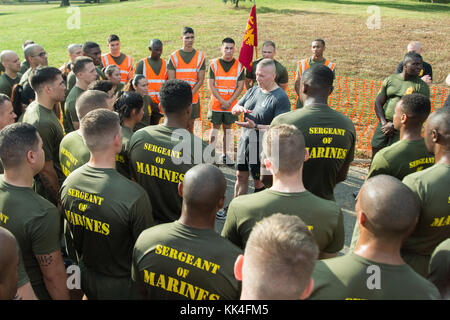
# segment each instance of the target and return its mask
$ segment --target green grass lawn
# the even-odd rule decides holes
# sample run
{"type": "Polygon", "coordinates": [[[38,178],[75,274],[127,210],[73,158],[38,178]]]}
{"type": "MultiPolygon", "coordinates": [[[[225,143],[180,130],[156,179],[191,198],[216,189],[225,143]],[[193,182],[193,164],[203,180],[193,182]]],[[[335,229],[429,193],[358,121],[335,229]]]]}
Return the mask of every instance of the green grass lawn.
{"type": "MultiPolygon", "coordinates": [[[[311,54],[309,49],[312,38],[322,37],[327,41],[326,56],[337,63],[338,75],[372,79],[382,79],[394,70],[395,65],[402,57],[410,40],[420,40],[425,47],[424,58],[434,66],[436,83],[442,83],[450,69],[450,46],[444,39],[450,34],[450,6],[445,4],[433,4],[409,1],[299,0],[257,0],[259,40],[274,39],[278,46],[278,58],[289,70],[294,70],[296,61],[311,54]],[[369,16],[366,9],[372,5],[379,5],[381,16],[381,30],[368,30],[365,24],[369,16]]],[[[219,55],[220,40],[227,36],[232,36],[240,46],[251,2],[242,2],[239,9],[234,9],[232,4],[224,4],[219,0],[191,0],[187,1],[165,0],[159,1],[144,0],[140,1],[113,2],[97,5],[72,2],[80,8],[80,29],[67,29],[67,21],[71,15],[67,8],[60,8],[58,3],[17,5],[0,5],[0,18],[4,26],[0,36],[0,48],[20,51],[23,40],[32,39],[44,46],[49,53],[49,60],[52,65],[61,65],[66,59],[66,48],[69,43],[97,41],[105,51],[107,35],[115,33],[121,36],[123,51],[133,55],[136,60],[146,56],[148,41],[153,38],[160,38],[164,44],[165,55],[180,47],[180,29],[186,25],[192,26],[196,32],[196,47],[205,51],[209,59],[219,55]]]]}

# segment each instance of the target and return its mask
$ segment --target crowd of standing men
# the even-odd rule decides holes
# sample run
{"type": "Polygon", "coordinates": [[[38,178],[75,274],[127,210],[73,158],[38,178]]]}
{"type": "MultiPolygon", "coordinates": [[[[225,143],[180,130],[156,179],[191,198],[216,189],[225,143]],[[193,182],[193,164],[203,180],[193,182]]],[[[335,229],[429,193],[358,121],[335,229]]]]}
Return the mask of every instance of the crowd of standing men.
{"type": "Polygon", "coordinates": [[[350,254],[337,257],[344,244],[343,214],[332,192],[337,183],[345,180],[355,153],[355,129],[351,119],[327,106],[335,75],[335,63],[324,58],[325,40],[317,39],[312,42],[313,57],[299,60],[294,88],[299,98],[293,111],[287,94],[288,77],[286,69],[275,59],[276,43],[267,40],[262,46],[263,58],[255,61],[248,73],[235,57],[235,40],[223,38],[220,57],[210,60],[208,84],[211,94],[208,116],[213,128],[208,144],[193,134],[194,123],[201,111],[199,92],[206,75],[206,54],[194,48],[194,30],[187,26],[181,31],[182,48],[172,53],[167,61],[162,58],[163,43],[155,38],[149,43],[150,56],[138,61],[135,67],[132,57],[121,52],[119,36],[108,36],[109,53],[102,54],[96,42],[68,46],[70,61],[59,68],[49,67],[45,48],[28,40],[23,48],[26,61],[22,64],[14,51],[4,50],[0,56],[4,71],[0,79],[0,156],[3,174],[0,178],[0,299],[168,299],[216,300],[225,299],[430,299],[450,298],[450,193],[450,110],[444,107],[431,114],[428,85],[432,78],[423,74],[424,64],[417,48],[406,54],[398,73],[385,79],[374,106],[380,121],[372,141],[373,159],[368,177],[358,195],[355,210],[357,218],[350,254]],[[226,147],[232,142],[226,132],[234,123],[242,128],[236,159],[236,181],[233,201],[224,209],[226,182],[218,164],[234,165],[226,147]],[[68,291],[66,268],[70,263],[80,267],[82,295],[68,291]],[[220,127],[224,130],[221,156],[214,153],[220,127]],[[214,229],[215,219],[226,220],[220,236],[214,229]],[[250,173],[256,192],[248,194],[250,173]],[[371,284],[369,269],[380,273],[371,284]]]}

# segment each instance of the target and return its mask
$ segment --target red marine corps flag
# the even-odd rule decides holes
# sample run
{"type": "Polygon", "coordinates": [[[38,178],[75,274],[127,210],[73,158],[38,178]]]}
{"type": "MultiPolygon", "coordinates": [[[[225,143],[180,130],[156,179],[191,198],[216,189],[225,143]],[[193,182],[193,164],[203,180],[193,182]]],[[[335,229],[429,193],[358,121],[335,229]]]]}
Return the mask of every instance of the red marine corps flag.
{"type": "Polygon", "coordinates": [[[251,10],[246,29],[239,56],[239,61],[248,69],[246,70],[251,70],[252,66],[253,55],[253,51],[256,50],[257,44],[257,30],[256,9],[256,5],[253,5],[251,10]]]}

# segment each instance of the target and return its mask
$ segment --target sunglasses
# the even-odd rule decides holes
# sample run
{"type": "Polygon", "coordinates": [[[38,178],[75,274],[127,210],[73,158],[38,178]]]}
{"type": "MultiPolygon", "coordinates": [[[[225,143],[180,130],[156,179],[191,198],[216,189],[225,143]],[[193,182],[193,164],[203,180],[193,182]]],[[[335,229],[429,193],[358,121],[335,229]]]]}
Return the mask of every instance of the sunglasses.
{"type": "Polygon", "coordinates": [[[44,51],[36,55],[31,56],[34,57],[38,56],[41,57],[47,56],[47,53],[44,51]]]}

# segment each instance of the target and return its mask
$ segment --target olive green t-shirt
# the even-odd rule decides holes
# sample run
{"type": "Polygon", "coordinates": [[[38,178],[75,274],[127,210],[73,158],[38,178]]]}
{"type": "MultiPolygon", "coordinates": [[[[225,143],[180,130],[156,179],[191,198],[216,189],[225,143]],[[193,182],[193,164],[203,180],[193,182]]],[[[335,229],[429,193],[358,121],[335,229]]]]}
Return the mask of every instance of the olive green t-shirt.
{"type": "Polygon", "coordinates": [[[418,140],[401,140],[377,152],[371,164],[367,179],[382,174],[389,175],[401,180],[407,175],[417,172],[432,166],[434,163],[434,156],[427,149],[423,138],[418,140]]]}
{"type": "MultiPolygon", "coordinates": [[[[162,59],[155,61],[149,57],[145,59],[147,60],[147,61],[153,70],[155,74],[159,74],[161,70],[162,66],[162,59]]],[[[140,60],[136,66],[135,73],[136,74],[141,74],[145,76],[147,76],[143,73],[144,71],[144,60],[140,60]]]]}
{"type": "Polygon", "coordinates": [[[79,120],[76,112],[75,105],[77,99],[85,90],[82,89],[77,86],[74,86],[70,91],[70,92],[66,99],[64,107],[64,111],[63,124],[65,131],[66,134],[71,132],[75,130],[73,123],[74,122],[79,122],[79,120]]]}
{"type": "Polygon", "coordinates": [[[313,274],[314,284],[314,289],[309,299],[312,300],[436,300],[440,298],[437,288],[429,281],[421,277],[410,268],[407,264],[399,265],[393,265],[375,262],[351,252],[349,254],[339,257],[317,261],[313,274]]]}
{"type": "MultiPolygon", "coordinates": [[[[195,50],[194,48],[192,52],[188,52],[184,51],[181,49],[177,50],[179,51],[181,57],[185,63],[190,63],[196,52],[196,48],[195,50]]],[[[168,67],[167,65],[168,70],[176,70],[169,56],[168,63],[168,67]]],[[[206,70],[205,61],[206,60],[205,58],[200,68],[200,70],[206,70]]]]}
{"type": "Polygon", "coordinates": [[[79,130],[77,130],[65,135],[60,144],[59,153],[59,159],[62,171],[66,178],[71,172],[72,172],[83,165],[89,162],[90,156],[90,152],[84,142],[79,130]]]}
{"type": "Polygon", "coordinates": [[[12,89],[14,85],[19,83],[20,80],[22,75],[19,72],[17,75],[15,79],[10,78],[6,73],[3,73],[0,77],[0,93],[2,93],[6,95],[11,98],[12,89]]]}
{"type": "Polygon", "coordinates": [[[26,187],[17,187],[5,182],[2,175],[0,178],[0,226],[4,227],[13,233],[19,244],[26,272],[38,299],[50,299],[50,296],[45,286],[40,268],[35,256],[49,254],[60,250],[60,215],[56,207],[51,203],[34,192],[32,188],[26,187]]]}
{"type": "MultiPolygon", "coordinates": [[[[276,69],[276,73],[275,82],[278,84],[283,84],[288,83],[289,79],[289,76],[287,71],[285,67],[280,63],[276,60],[274,60],[275,65],[276,69]]],[[[263,58],[257,60],[252,63],[252,69],[249,73],[248,69],[246,72],[246,77],[247,79],[251,79],[254,81],[254,85],[256,85],[256,68],[258,64],[263,58]]]]}
{"type": "Polygon", "coordinates": [[[226,238],[239,247],[244,249],[249,236],[255,224],[264,218],[279,212],[286,214],[295,215],[301,218],[312,232],[321,252],[335,253],[341,250],[344,244],[345,233],[344,229],[342,212],[335,202],[319,198],[308,191],[292,193],[274,191],[269,188],[260,192],[241,196],[233,199],[230,204],[227,213],[227,217],[222,232],[222,236],[226,238]]]}
{"type": "Polygon", "coordinates": [[[28,68],[24,73],[23,72],[19,82],[20,85],[24,86],[25,83],[28,82],[28,79],[30,75],[32,69],[30,68],[28,68]]]}
{"type": "MultiPolygon", "coordinates": [[[[231,61],[226,61],[223,59],[219,59],[219,63],[220,63],[225,72],[228,72],[234,64],[236,59],[233,58],[231,61]]],[[[209,69],[209,78],[211,79],[215,79],[215,75],[211,65],[209,69]]],[[[237,81],[239,81],[244,80],[245,76],[244,72],[241,72],[241,73],[239,76],[237,81]]]]}
{"type": "MultiPolygon", "coordinates": [[[[75,86],[76,82],[76,76],[73,71],[70,71],[70,72],[67,77],[67,83],[66,93],[67,95],[74,86],[75,86]]],[[[100,66],[95,66],[95,67],[97,74],[97,80],[106,80],[106,76],[105,75],[102,71],[100,66]]]]}
{"type": "Polygon", "coordinates": [[[25,268],[22,253],[20,247],[20,245],[16,238],[17,248],[18,248],[19,262],[17,270],[18,274],[18,279],[17,288],[19,288],[30,282],[30,280],[27,273],[25,268]]]}
{"type": "Polygon", "coordinates": [[[303,174],[303,182],[307,190],[320,197],[330,200],[334,200],[334,195],[333,190],[336,184],[339,171],[345,166],[349,166],[354,157],[356,135],[354,126],[351,120],[346,116],[332,109],[324,104],[311,104],[301,109],[292,111],[278,116],[272,121],[271,126],[282,124],[291,124],[297,127],[304,135],[306,147],[309,153],[309,159],[304,163],[303,174]]]}
{"type": "MultiPolygon", "coordinates": [[[[81,264],[85,267],[112,279],[116,278],[131,277],[131,264],[132,250],[136,240],[142,231],[153,225],[152,207],[145,191],[137,184],[125,178],[114,169],[102,169],[90,167],[89,164],[85,164],[67,177],[61,189],[62,208],[64,217],[69,223],[73,238],[73,243],[81,264]]],[[[95,283],[95,279],[87,279],[86,281],[95,283]]],[[[96,285],[103,286],[99,280],[96,285]]],[[[89,273],[82,273],[82,278],[89,273]]],[[[88,289],[95,292],[95,287],[88,289]]],[[[115,293],[120,297],[120,292],[115,293]]]]}
{"type": "Polygon", "coordinates": [[[206,162],[211,162],[214,160],[204,158],[204,154],[213,151],[206,143],[184,129],[178,129],[160,124],[143,128],[134,133],[130,141],[130,146],[128,152],[128,158],[130,162],[132,176],[147,192],[150,198],[154,211],[154,215],[156,223],[172,222],[176,220],[180,217],[182,200],[178,193],[178,184],[183,181],[184,175],[187,171],[195,165],[206,162]]]}
{"type": "Polygon", "coordinates": [[[428,280],[435,284],[440,292],[443,299],[450,299],[450,237],[437,246],[432,255],[429,266],[428,280]]]}
{"type": "MultiPolygon", "coordinates": [[[[37,129],[43,141],[43,148],[45,155],[45,161],[53,161],[53,165],[57,175],[60,185],[65,177],[60,166],[59,155],[59,149],[60,143],[64,136],[62,127],[54,112],[40,105],[34,100],[27,108],[22,121],[24,123],[28,123],[34,125],[37,129]]],[[[49,200],[55,197],[55,195],[48,195],[38,174],[35,177],[35,190],[45,198],[49,200]]]]}
{"type": "Polygon", "coordinates": [[[144,103],[144,114],[142,120],[138,123],[136,125],[134,129],[134,131],[136,131],[150,125],[152,110],[158,109],[158,107],[152,100],[150,96],[147,95],[143,97],[144,103]]]}
{"type": "Polygon", "coordinates": [[[20,71],[20,73],[24,74],[30,67],[30,66],[27,60],[23,60],[25,61],[22,61],[20,71]]]}
{"type": "Polygon", "coordinates": [[[403,95],[413,93],[413,92],[422,94],[428,98],[430,97],[430,91],[428,86],[423,80],[418,77],[412,80],[404,80],[402,74],[392,74],[384,80],[378,94],[386,97],[386,102],[383,107],[385,115],[386,120],[392,121],[396,105],[403,95]]]}
{"type": "Polygon", "coordinates": [[[176,221],[171,223],[162,224],[144,231],[138,239],[133,252],[132,275],[133,280],[140,286],[144,287],[147,292],[147,299],[166,300],[170,299],[211,300],[238,300],[240,295],[240,287],[234,276],[234,264],[238,256],[242,251],[227,240],[223,238],[212,229],[199,229],[187,226],[176,221]]]}
{"type": "Polygon", "coordinates": [[[419,197],[421,205],[421,211],[418,223],[414,231],[405,241],[402,247],[402,255],[405,261],[412,266],[415,271],[424,276],[428,274],[428,265],[430,257],[436,246],[450,237],[450,165],[439,163],[425,170],[408,175],[403,179],[403,183],[406,185],[419,197]]]}
{"type": "Polygon", "coordinates": [[[122,91],[125,85],[121,83],[119,83],[116,87],[114,93],[114,94],[118,94],[121,90],[122,91]]]}
{"type": "Polygon", "coordinates": [[[127,178],[130,179],[130,171],[128,158],[128,154],[127,154],[131,137],[133,135],[133,131],[129,127],[123,126],[122,127],[122,151],[118,154],[116,154],[116,167],[117,171],[127,178]]]}

